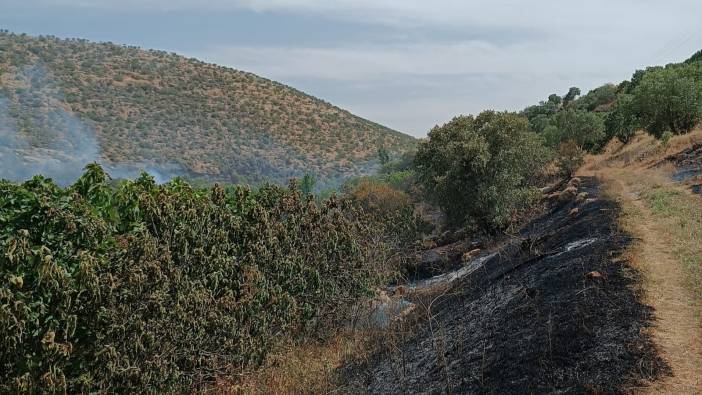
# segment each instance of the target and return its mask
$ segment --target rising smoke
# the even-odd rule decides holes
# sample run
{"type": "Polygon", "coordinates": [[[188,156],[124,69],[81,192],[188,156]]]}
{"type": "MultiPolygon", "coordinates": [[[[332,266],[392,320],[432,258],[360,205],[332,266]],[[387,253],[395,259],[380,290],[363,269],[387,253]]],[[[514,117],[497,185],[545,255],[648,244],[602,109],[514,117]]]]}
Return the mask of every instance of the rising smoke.
{"type": "Polygon", "coordinates": [[[22,86],[13,92],[6,89],[4,93],[0,92],[0,179],[7,179],[13,181],[24,181],[38,174],[51,178],[59,185],[69,185],[81,175],[85,166],[90,163],[99,163],[114,178],[130,179],[137,177],[143,170],[152,175],[159,184],[185,173],[179,165],[140,162],[113,164],[106,161],[101,156],[101,150],[93,128],[87,123],[70,114],[62,105],[62,94],[52,81],[46,70],[40,64],[25,68],[16,80],[22,86]]]}

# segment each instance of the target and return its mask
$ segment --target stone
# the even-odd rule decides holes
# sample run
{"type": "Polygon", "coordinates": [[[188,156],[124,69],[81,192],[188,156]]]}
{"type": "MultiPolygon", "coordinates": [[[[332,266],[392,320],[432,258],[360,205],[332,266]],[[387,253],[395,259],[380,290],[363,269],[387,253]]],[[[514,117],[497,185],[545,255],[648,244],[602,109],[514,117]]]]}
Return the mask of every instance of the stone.
{"type": "Polygon", "coordinates": [[[603,275],[598,271],[593,271],[586,274],[586,278],[591,280],[602,279],[603,279],[603,275]]]}
{"type": "Polygon", "coordinates": [[[470,261],[474,259],[479,254],[481,250],[478,248],[469,251],[462,254],[462,262],[465,263],[470,261]]]}

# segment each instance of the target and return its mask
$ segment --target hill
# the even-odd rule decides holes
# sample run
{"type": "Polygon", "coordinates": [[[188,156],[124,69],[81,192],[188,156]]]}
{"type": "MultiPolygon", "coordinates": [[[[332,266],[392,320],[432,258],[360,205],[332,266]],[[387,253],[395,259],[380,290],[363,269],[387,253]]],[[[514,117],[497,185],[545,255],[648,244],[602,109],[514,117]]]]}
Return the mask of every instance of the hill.
{"type": "Polygon", "coordinates": [[[248,73],[183,57],[176,54],[108,43],[95,43],[84,40],[18,35],[3,31],[0,35],[0,123],[0,161],[7,170],[0,177],[19,178],[38,171],[58,179],[76,177],[87,160],[103,163],[113,175],[132,175],[142,168],[165,177],[182,175],[209,180],[258,183],[263,181],[286,182],[289,178],[311,173],[327,184],[345,177],[369,173],[377,164],[377,151],[382,147],[395,155],[414,146],[414,138],[362,118],[283,84],[248,73]]]}

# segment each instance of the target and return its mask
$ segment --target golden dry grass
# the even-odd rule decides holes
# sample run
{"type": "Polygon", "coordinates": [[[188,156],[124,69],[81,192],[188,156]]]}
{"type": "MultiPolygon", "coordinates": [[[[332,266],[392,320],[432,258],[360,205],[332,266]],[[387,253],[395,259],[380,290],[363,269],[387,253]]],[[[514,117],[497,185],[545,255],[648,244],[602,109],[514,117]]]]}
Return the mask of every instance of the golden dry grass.
{"type": "Polygon", "coordinates": [[[677,184],[670,179],[671,165],[662,164],[661,160],[668,154],[678,152],[691,145],[702,140],[702,131],[698,130],[688,135],[674,137],[666,149],[649,136],[640,134],[629,144],[612,143],[602,155],[589,157],[587,163],[581,170],[581,175],[595,175],[603,182],[606,194],[620,202],[622,209],[620,225],[637,240],[627,251],[627,257],[644,275],[645,302],[655,309],[656,320],[652,335],[663,356],[669,362],[674,376],[655,383],[641,392],[660,394],[698,394],[702,392],[702,198],[689,193],[684,185],[677,184]]]}
{"type": "Polygon", "coordinates": [[[340,334],[323,343],[310,342],[304,345],[289,344],[281,348],[267,361],[265,366],[257,370],[243,373],[229,381],[221,381],[209,392],[217,394],[250,394],[254,395],[293,394],[326,394],[338,392],[341,386],[338,369],[348,358],[359,358],[367,349],[369,338],[359,332],[349,333],[340,334]]]}

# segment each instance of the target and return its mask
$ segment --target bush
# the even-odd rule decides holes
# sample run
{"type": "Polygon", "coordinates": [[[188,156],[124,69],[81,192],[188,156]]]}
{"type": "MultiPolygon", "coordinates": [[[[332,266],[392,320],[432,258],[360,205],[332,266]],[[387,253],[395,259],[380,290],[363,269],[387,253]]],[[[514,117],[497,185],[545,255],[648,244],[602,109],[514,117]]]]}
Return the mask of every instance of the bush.
{"type": "Polygon", "coordinates": [[[557,165],[563,175],[568,178],[572,177],[576,170],[581,167],[584,161],[585,152],[573,139],[560,144],[557,155],[557,165]]]}
{"type": "Polygon", "coordinates": [[[21,185],[0,181],[0,342],[0,393],[32,392],[190,392],[193,387],[239,369],[258,366],[278,339],[301,337],[319,329],[329,330],[344,320],[347,306],[379,284],[387,251],[377,223],[348,199],[331,198],[318,205],[294,187],[265,186],[255,192],[243,187],[195,189],[178,179],[159,187],[149,176],[111,188],[108,176],[95,164],[69,189],[58,188],[52,181],[37,177],[21,185]]]}
{"type": "Polygon", "coordinates": [[[606,106],[616,100],[617,94],[617,87],[612,84],[606,84],[588,92],[585,96],[580,97],[576,102],[577,107],[586,111],[594,111],[602,106],[606,106]]]}
{"type": "Polygon", "coordinates": [[[417,239],[422,232],[428,231],[428,227],[414,211],[414,203],[410,196],[383,181],[364,176],[344,186],[345,192],[350,199],[363,208],[385,227],[385,234],[397,236],[390,245],[399,246],[417,239]]]}
{"type": "Polygon", "coordinates": [[[487,230],[503,228],[510,224],[516,213],[530,205],[537,194],[533,187],[544,166],[549,160],[549,152],[538,135],[530,131],[527,119],[516,114],[486,111],[474,118],[470,116],[461,116],[440,127],[436,127],[429,132],[429,139],[421,143],[415,159],[415,169],[418,179],[424,186],[430,198],[442,208],[454,225],[472,225],[487,230]]]}
{"type": "Polygon", "coordinates": [[[638,127],[638,120],[632,95],[623,94],[618,99],[613,109],[607,116],[604,123],[605,127],[605,133],[609,139],[616,137],[625,144],[633,137],[638,127]]]}
{"type": "Polygon", "coordinates": [[[652,69],[646,72],[641,78],[633,92],[634,102],[641,125],[648,132],[659,139],[666,130],[676,134],[684,134],[693,129],[702,119],[702,68],[696,63],[689,65],[675,65],[660,69],[652,69]]]}
{"type": "Polygon", "coordinates": [[[551,147],[556,148],[562,143],[568,141],[574,141],[581,147],[589,152],[598,152],[606,143],[606,138],[603,121],[599,115],[581,110],[569,108],[559,112],[553,117],[551,126],[544,131],[544,136],[551,147]]]}

